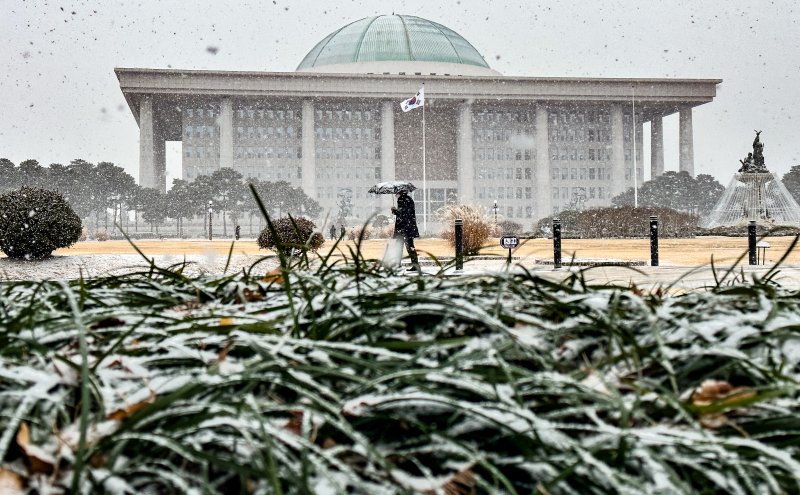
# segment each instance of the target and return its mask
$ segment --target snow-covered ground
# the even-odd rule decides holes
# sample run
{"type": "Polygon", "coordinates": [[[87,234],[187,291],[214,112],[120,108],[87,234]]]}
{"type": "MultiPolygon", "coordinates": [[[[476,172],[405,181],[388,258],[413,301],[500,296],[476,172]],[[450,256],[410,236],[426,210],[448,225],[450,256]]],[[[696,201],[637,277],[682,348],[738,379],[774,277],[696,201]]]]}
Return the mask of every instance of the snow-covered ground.
{"type": "MultiPolygon", "coordinates": [[[[5,258],[0,258],[0,280],[21,280],[72,279],[124,274],[149,268],[149,264],[142,256],[131,254],[105,254],[101,255],[54,256],[40,261],[22,261],[5,258]]],[[[209,253],[204,255],[177,256],[173,255],[156,255],[152,257],[158,267],[165,267],[186,261],[187,266],[183,273],[191,275],[224,273],[227,257],[209,253]]],[[[265,257],[258,255],[240,255],[232,255],[227,272],[240,272],[243,268],[247,269],[257,261],[265,257]]],[[[278,265],[277,258],[271,257],[259,263],[256,269],[262,272],[268,271],[278,265]]]]}
{"type": "MultiPolygon", "coordinates": [[[[533,274],[558,282],[583,268],[586,279],[593,283],[609,283],[625,286],[632,284],[641,288],[670,287],[679,291],[697,289],[715,284],[715,275],[710,266],[695,268],[685,266],[637,267],[604,266],[594,267],[587,270],[583,267],[564,267],[560,269],[553,269],[552,265],[539,265],[532,259],[514,260],[511,270],[521,270],[520,265],[533,274]]],[[[150,266],[140,255],[128,254],[96,254],[88,255],[54,256],[44,260],[33,262],[0,258],[0,280],[56,280],[97,277],[108,275],[118,275],[146,269],[150,266]]],[[[226,272],[225,268],[227,256],[210,252],[202,255],[156,255],[152,257],[158,267],[165,267],[187,261],[187,268],[183,271],[188,275],[220,275],[226,272]]],[[[260,259],[254,273],[266,273],[278,265],[278,258],[251,254],[234,254],[231,258],[227,273],[238,272],[249,268],[260,259]]],[[[497,258],[466,261],[462,272],[450,268],[445,272],[450,275],[467,275],[508,270],[505,260],[497,258]]],[[[783,266],[775,279],[782,286],[793,289],[800,289],[800,266],[783,266]]],[[[770,270],[769,266],[741,266],[746,278],[761,277],[770,270]]],[[[422,272],[431,275],[438,273],[440,268],[423,262],[422,272]]],[[[720,279],[730,266],[717,266],[716,277],[720,279]]],[[[728,283],[743,272],[738,268],[727,276],[728,283]]],[[[408,262],[404,260],[403,273],[408,262]]]]}

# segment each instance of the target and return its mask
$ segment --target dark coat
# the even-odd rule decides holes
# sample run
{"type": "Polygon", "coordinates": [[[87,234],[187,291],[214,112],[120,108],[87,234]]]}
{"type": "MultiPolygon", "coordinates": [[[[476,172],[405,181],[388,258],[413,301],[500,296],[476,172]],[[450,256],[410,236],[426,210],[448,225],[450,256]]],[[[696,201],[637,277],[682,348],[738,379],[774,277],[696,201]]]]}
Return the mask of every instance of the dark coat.
{"type": "Polygon", "coordinates": [[[407,194],[400,194],[398,198],[396,211],[395,236],[400,236],[408,238],[412,238],[419,237],[419,233],[416,221],[415,208],[415,204],[412,198],[407,194]]]}

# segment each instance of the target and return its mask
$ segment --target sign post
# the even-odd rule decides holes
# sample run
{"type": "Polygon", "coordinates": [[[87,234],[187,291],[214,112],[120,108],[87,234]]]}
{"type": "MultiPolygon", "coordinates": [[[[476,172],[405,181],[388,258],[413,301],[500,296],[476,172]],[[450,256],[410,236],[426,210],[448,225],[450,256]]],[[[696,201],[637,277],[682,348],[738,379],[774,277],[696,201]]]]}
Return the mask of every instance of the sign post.
{"type": "Polygon", "coordinates": [[[455,254],[456,264],[455,268],[458,272],[463,269],[463,219],[456,219],[454,227],[455,231],[455,254]]]}
{"type": "Polygon", "coordinates": [[[500,245],[504,248],[508,249],[508,253],[507,264],[511,265],[512,255],[512,249],[516,248],[519,244],[519,240],[517,236],[507,236],[505,235],[500,238],[500,245]]]}

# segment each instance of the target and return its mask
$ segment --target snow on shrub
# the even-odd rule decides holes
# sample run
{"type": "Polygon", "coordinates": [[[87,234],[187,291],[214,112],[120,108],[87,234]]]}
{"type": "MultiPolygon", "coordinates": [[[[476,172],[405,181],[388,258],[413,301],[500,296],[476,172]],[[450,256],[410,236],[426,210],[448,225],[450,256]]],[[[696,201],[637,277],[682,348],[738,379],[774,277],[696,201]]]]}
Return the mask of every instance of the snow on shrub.
{"type": "Polygon", "coordinates": [[[523,230],[523,226],[519,223],[514,221],[508,220],[504,220],[499,223],[499,235],[505,234],[512,235],[520,234],[523,230]]]}
{"type": "Polygon", "coordinates": [[[55,249],[72,246],[81,236],[81,220],[60,193],[46,189],[23,187],[23,188],[0,195],[0,249],[11,258],[40,259],[48,257],[55,249]]]}
{"type": "Polygon", "coordinates": [[[294,250],[305,250],[309,249],[315,252],[324,242],[324,238],[322,234],[314,231],[316,227],[313,221],[303,217],[295,218],[290,216],[272,221],[277,237],[273,236],[268,225],[258,236],[257,243],[260,249],[272,249],[276,250],[281,249],[286,255],[291,255],[294,250]]]}
{"type": "Polygon", "coordinates": [[[463,246],[465,254],[476,254],[485,244],[487,240],[493,233],[495,225],[492,219],[482,206],[471,204],[452,204],[441,208],[437,214],[445,226],[441,236],[451,244],[455,246],[455,232],[454,221],[458,219],[463,219],[463,246]]]}
{"type": "Polygon", "coordinates": [[[373,238],[373,231],[374,229],[368,226],[361,226],[357,227],[353,227],[347,231],[347,240],[357,240],[359,239],[366,240],[373,238]]]}
{"type": "Polygon", "coordinates": [[[106,229],[102,228],[100,228],[95,231],[95,239],[98,241],[106,241],[110,240],[110,236],[106,229]]]}

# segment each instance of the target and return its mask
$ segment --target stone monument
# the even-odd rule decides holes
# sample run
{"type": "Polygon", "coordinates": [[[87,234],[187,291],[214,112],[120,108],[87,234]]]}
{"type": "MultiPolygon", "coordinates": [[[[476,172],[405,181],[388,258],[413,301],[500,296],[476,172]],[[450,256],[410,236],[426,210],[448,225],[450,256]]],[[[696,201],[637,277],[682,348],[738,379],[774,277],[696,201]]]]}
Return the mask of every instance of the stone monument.
{"type": "Polygon", "coordinates": [[[751,220],[755,220],[759,225],[770,226],[800,226],[800,207],[782,183],[777,175],[767,169],[764,156],[764,144],[760,139],[761,131],[755,131],[756,135],[752,145],[753,149],[745,158],[739,161],[741,165],[715,207],[701,223],[702,228],[711,228],[729,226],[744,226],[751,220]]]}

